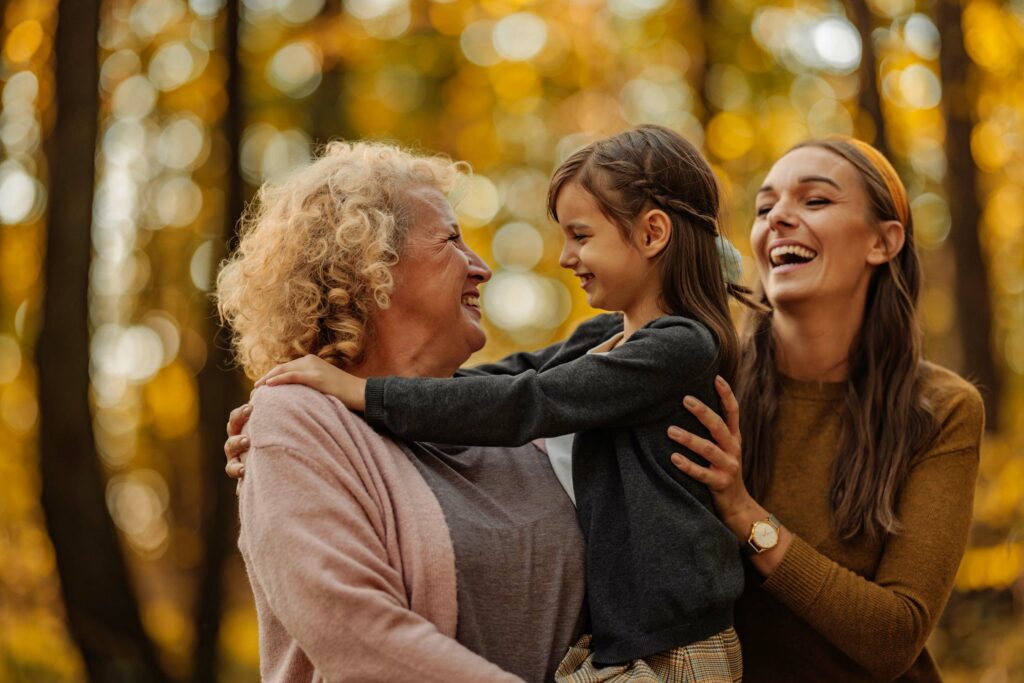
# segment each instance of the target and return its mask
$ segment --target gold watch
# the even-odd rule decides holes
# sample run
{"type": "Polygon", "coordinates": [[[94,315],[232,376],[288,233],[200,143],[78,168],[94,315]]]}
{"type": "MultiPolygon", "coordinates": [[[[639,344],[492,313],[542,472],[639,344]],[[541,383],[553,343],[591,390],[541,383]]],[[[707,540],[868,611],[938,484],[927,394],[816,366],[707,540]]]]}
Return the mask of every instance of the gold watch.
{"type": "Polygon", "coordinates": [[[781,525],[778,519],[770,513],[766,519],[755,521],[751,526],[750,534],[746,543],[741,546],[744,556],[748,557],[764,552],[773,548],[778,544],[780,536],[779,532],[781,525]]]}

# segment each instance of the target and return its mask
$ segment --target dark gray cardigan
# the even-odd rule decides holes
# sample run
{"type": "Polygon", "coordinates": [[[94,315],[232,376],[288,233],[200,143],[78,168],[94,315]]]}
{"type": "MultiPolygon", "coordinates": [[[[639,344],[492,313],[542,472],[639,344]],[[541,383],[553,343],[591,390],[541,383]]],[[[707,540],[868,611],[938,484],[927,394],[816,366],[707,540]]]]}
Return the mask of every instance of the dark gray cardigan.
{"type": "MultiPolygon", "coordinates": [[[[463,371],[454,379],[370,378],[365,392],[367,423],[408,439],[487,446],[514,446],[537,438],[576,433],[573,451],[573,478],[579,518],[586,543],[587,589],[595,661],[605,664],[624,662],[702,640],[732,625],[732,607],[744,583],[738,543],[714,513],[709,490],[677,470],[670,462],[671,452],[683,450],[665,435],[672,423],[702,436],[708,432],[681,404],[687,393],[718,409],[714,385],[716,347],[712,336],[703,325],[682,316],[664,316],[637,331],[627,342],[605,354],[586,353],[622,330],[622,316],[608,313],[583,323],[569,339],[533,354],[517,353],[498,363],[463,371]]],[[[696,454],[686,453],[697,462],[708,464],[696,454]]]]}

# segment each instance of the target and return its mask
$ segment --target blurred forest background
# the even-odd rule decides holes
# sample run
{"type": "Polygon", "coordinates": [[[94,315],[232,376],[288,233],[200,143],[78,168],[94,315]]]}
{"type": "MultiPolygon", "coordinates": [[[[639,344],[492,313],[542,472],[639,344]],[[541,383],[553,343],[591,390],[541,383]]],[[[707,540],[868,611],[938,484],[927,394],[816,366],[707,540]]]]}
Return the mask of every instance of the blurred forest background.
{"type": "Polygon", "coordinates": [[[896,163],[909,187],[927,278],[922,310],[930,357],[978,381],[989,407],[972,539],[942,624],[930,642],[950,681],[1024,681],[1024,3],[1020,0],[559,0],[3,0],[0,77],[0,599],[0,681],[253,681],[258,679],[256,622],[249,587],[235,548],[236,512],[233,485],[222,475],[224,426],[228,410],[245,399],[249,387],[231,365],[208,298],[214,269],[231,245],[235,219],[257,185],[280,178],[329,138],[381,137],[467,159],[476,171],[458,208],[469,242],[496,270],[483,301],[490,342],[478,361],[557,339],[590,313],[578,288],[556,265],[559,236],[543,215],[547,174],[564,155],[591,139],[646,121],[669,125],[703,146],[726,190],[732,239],[746,253],[755,192],[771,161],[800,139],[839,132],[871,140],[896,163]]]}

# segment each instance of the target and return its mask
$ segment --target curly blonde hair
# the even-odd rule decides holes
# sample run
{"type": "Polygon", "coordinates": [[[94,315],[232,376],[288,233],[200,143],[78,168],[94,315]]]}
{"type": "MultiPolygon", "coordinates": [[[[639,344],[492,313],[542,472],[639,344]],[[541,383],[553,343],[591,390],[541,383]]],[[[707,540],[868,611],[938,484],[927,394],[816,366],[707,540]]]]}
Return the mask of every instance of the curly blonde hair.
{"type": "Polygon", "coordinates": [[[415,214],[409,192],[425,186],[448,194],[469,169],[442,156],[422,156],[385,143],[328,143],[311,165],[295,172],[280,186],[263,185],[241,219],[240,242],[235,253],[223,262],[218,275],[215,295],[220,317],[230,325],[237,360],[250,378],[259,377],[277,364],[313,353],[339,367],[356,362],[363,356],[373,312],[388,306],[393,282],[390,269],[399,259],[415,214]]]}

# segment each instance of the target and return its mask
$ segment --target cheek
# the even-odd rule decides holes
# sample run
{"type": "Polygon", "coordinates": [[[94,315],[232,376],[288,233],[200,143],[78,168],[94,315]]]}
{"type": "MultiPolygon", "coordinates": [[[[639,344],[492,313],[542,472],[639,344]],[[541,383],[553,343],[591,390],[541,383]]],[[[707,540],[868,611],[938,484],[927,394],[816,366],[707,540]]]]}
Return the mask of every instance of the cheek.
{"type": "Polygon", "coordinates": [[[758,271],[762,273],[766,272],[767,266],[764,255],[767,244],[768,232],[766,227],[761,225],[760,222],[755,222],[751,229],[750,236],[750,246],[755,265],[758,271]]]}

